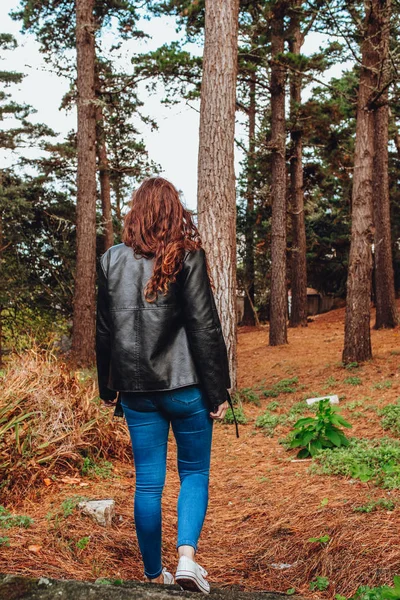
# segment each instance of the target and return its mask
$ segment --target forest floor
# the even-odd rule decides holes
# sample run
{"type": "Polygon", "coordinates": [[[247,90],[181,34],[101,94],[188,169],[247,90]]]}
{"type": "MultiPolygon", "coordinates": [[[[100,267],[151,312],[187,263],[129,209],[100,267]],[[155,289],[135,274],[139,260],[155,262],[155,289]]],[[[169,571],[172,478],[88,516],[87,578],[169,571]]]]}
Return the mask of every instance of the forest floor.
{"type": "MultiPolygon", "coordinates": [[[[400,575],[400,494],[357,479],[311,474],[309,460],[296,460],[296,451],[288,450],[278,442],[291,430],[293,422],[279,424],[269,438],[262,429],[255,427],[255,421],[273,401],[275,414],[287,414],[290,408],[309,397],[339,394],[341,414],[354,426],[347,435],[370,439],[394,436],[383,429],[377,409],[396,401],[400,394],[400,331],[372,331],[373,360],[354,370],[345,369],[341,362],[343,338],[344,308],[313,318],[306,329],[289,330],[289,345],[282,347],[268,347],[268,328],[242,328],[239,333],[238,387],[258,389],[262,405],[244,402],[243,407],[248,422],[240,427],[240,438],[236,439],[233,425],[216,424],[214,433],[209,507],[196,559],[209,571],[210,584],[221,587],[235,585],[246,590],[286,591],[291,589],[308,598],[333,598],[336,592],[349,597],[361,585],[380,585],[391,582],[394,574],[400,575]],[[382,509],[370,512],[356,512],[354,508],[389,497],[398,503],[393,511],[382,509]],[[276,399],[262,395],[280,380],[297,378],[293,391],[279,394],[276,399]],[[326,577],[330,583],[325,591],[310,591],[310,583],[317,577],[326,577]],[[310,542],[310,537],[330,536],[328,543],[310,542]]],[[[15,512],[33,517],[32,527],[0,531],[2,536],[9,536],[9,547],[0,546],[0,572],[91,580],[101,577],[143,579],[142,569],[132,518],[134,472],[132,464],[114,462],[111,470],[104,469],[103,477],[88,477],[78,473],[72,478],[57,478],[40,486],[15,508],[15,512]],[[115,499],[117,518],[110,529],[99,527],[73,507],[78,496],[115,499]]],[[[176,506],[178,487],[175,446],[171,435],[168,457],[168,473],[163,499],[163,541],[164,563],[172,572],[175,566],[176,506]]]]}

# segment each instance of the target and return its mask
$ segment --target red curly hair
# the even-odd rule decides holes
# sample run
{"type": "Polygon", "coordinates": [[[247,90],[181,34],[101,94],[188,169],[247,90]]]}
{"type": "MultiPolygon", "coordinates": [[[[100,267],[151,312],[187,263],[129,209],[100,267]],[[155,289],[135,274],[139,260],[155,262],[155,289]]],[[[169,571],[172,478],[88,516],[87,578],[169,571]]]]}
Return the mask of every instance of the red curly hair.
{"type": "Polygon", "coordinates": [[[180,200],[179,193],[171,183],[162,177],[151,177],[144,180],[138,189],[133,193],[131,207],[125,218],[122,239],[126,245],[132,247],[136,254],[149,258],[154,258],[154,268],[152,276],[145,286],[144,294],[147,302],[154,302],[159,292],[166,294],[170,283],[174,283],[182,265],[186,251],[192,251],[201,247],[202,243],[198,230],[189,211],[185,209],[180,200]]]}

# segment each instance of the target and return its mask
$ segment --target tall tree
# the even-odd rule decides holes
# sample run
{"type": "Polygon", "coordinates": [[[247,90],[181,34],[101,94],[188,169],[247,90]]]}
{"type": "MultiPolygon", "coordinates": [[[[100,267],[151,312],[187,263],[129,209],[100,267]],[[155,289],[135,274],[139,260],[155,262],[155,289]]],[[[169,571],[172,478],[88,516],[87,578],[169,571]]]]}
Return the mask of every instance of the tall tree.
{"type": "Polygon", "coordinates": [[[365,361],[372,357],[370,329],[370,316],[373,226],[373,202],[374,134],[374,116],[371,101],[375,92],[377,79],[375,46],[379,32],[378,6],[381,0],[365,0],[365,14],[361,49],[362,59],[357,104],[357,117],[352,196],[352,216],[351,241],[348,274],[343,359],[344,363],[365,361]]]}
{"type": "MultiPolygon", "coordinates": [[[[290,167],[290,206],[289,211],[291,220],[292,234],[291,259],[291,300],[290,327],[307,326],[307,276],[306,253],[306,238],[304,208],[303,170],[303,145],[302,126],[300,120],[301,92],[302,88],[302,75],[300,70],[293,70],[290,75],[290,112],[291,130],[290,167]]],[[[299,57],[304,40],[303,34],[301,30],[301,12],[302,0],[294,0],[290,17],[289,40],[289,52],[295,57],[299,57]]]]}
{"type": "Polygon", "coordinates": [[[271,346],[287,344],[287,302],[286,263],[286,157],[285,90],[285,67],[281,59],[284,51],[284,20],[286,9],[286,0],[275,0],[272,7],[271,38],[271,133],[270,146],[272,154],[272,167],[271,171],[272,185],[271,254],[271,286],[270,309],[270,327],[269,342],[271,346]]]}
{"type": "Polygon", "coordinates": [[[77,157],[78,161],[77,182],[77,213],[76,217],[77,237],[77,254],[74,299],[73,332],[72,349],[77,360],[84,364],[90,364],[94,358],[95,336],[95,289],[96,267],[96,124],[95,69],[95,39],[94,0],[76,0],[76,40],[77,62],[77,114],[78,118],[77,141],[77,157]]]}
{"type": "Polygon", "coordinates": [[[216,303],[221,315],[223,330],[228,349],[233,388],[236,384],[236,204],[234,158],[234,141],[236,90],[237,57],[238,16],[239,0],[206,0],[205,9],[205,40],[203,60],[203,74],[201,88],[200,130],[198,168],[198,212],[199,226],[206,250],[210,259],[211,272],[216,286],[216,303]]]}
{"type": "Polygon", "coordinates": [[[393,269],[391,234],[389,186],[388,144],[389,132],[389,119],[388,88],[391,82],[391,68],[389,51],[391,0],[382,0],[375,5],[377,25],[377,33],[374,40],[376,83],[375,96],[373,100],[374,120],[374,141],[375,145],[373,175],[373,206],[375,233],[374,238],[375,282],[375,295],[376,315],[375,328],[394,328],[398,323],[398,317],[395,299],[394,274],[393,269]]]}

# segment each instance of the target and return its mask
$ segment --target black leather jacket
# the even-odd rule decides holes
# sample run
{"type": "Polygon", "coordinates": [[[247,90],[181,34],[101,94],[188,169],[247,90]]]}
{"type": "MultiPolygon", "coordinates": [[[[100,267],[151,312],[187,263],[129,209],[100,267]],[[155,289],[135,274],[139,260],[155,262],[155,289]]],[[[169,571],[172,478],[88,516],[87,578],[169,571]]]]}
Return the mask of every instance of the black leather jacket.
{"type": "MultiPolygon", "coordinates": [[[[146,301],[143,290],[153,271],[153,260],[135,255],[133,249],[122,243],[109,249],[101,258],[99,271],[97,309],[96,347],[99,393],[103,400],[115,400],[118,391],[158,391],[172,389],[199,383],[207,395],[210,409],[230,399],[227,389],[231,387],[226,346],[207,271],[204,250],[200,249],[186,254],[176,282],[170,285],[167,295],[160,294],[153,304],[146,301]]],[[[121,411],[117,403],[115,414],[120,415],[121,411]]]]}

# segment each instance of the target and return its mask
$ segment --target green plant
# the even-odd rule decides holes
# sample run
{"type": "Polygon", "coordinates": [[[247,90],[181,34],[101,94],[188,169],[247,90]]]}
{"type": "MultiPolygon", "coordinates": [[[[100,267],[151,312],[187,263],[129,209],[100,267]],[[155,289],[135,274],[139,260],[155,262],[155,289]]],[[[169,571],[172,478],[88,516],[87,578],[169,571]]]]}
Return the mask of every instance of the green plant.
{"type": "Polygon", "coordinates": [[[393,500],[382,498],[376,501],[372,500],[366,504],[354,508],[353,510],[354,512],[367,513],[374,512],[380,509],[389,511],[393,511],[395,508],[395,503],[393,500]]]}
{"type": "Polygon", "coordinates": [[[327,449],[315,456],[314,462],[311,466],[311,472],[322,475],[340,475],[364,481],[371,481],[376,485],[388,489],[400,489],[400,442],[389,438],[374,440],[351,438],[347,447],[327,449]]]}
{"type": "Polygon", "coordinates": [[[310,537],[308,541],[312,543],[317,542],[322,544],[326,544],[330,539],[330,536],[328,534],[318,537],[310,537]]]}
{"type": "Polygon", "coordinates": [[[360,377],[352,376],[344,379],[344,383],[355,386],[361,385],[362,383],[362,381],[360,377]]]}
{"type": "Polygon", "coordinates": [[[295,594],[296,589],[294,588],[289,588],[286,592],[287,595],[291,595],[295,594]]]}
{"type": "Polygon", "coordinates": [[[263,429],[265,433],[268,437],[272,437],[274,433],[275,428],[280,424],[285,422],[286,418],[284,415],[279,415],[273,414],[267,410],[261,415],[257,418],[255,423],[256,427],[263,429]]]}
{"type": "Polygon", "coordinates": [[[277,382],[269,389],[263,391],[263,395],[266,397],[278,397],[282,393],[293,393],[297,390],[294,386],[298,383],[298,377],[293,377],[295,378],[284,379],[277,382]]]}
{"type": "Polygon", "coordinates": [[[373,588],[366,586],[360,586],[350,600],[400,600],[400,576],[394,576],[393,581],[393,587],[387,586],[381,586],[373,588]]]}
{"type": "Polygon", "coordinates": [[[343,446],[347,446],[349,442],[339,426],[352,427],[342,416],[338,414],[336,408],[329,403],[329,399],[325,399],[318,402],[317,412],[315,417],[308,417],[299,419],[294,425],[290,443],[290,448],[300,448],[297,457],[304,458],[315,455],[321,450],[325,448],[330,448],[343,446]]]}
{"type": "Polygon", "coordinates": [[[296,403],[289,409],[289,410],[287,418],[289,422],[292,422],[297,420],[298,416],[305,413],[306,412],[311,410],[311,408],[307,405],[305,401],[300,401],[296,403]]]}
{"type": "Polygon", "coordinates": [[[13,515],[4,507],[0,505],[0,528],[7,529],[14,527],[21,527],[28,528],[33,524],[33,519],[30,517],[22,515],[13,515]]]}
{"type": "Polygon", "coordinates": [[[392,386],[392,381],[388,380],[384,380],[384,381],[373,384],[373,389],[380,389],[378,390],[386,389],[390,389],[392,386]]]}
{"type": "Polygon", "coordinates": [[[378,414],[383,417],[381,422],[383,429],[392,431],[394,433],[398,436],[400,436],[400,398],[396,404],[390,404],[381,409],[378,414]]]}
{"type": "Polygon", "coordinates": [[[8,546],[10,545],[9,540],[9,538],[4,536],[0,536],[0,546],[8,546]]]}
{"type": "Polygon", "coordinates": [[[267,406],[267,410],[274,411],[278,409],[279,407],[279,403],[276,401],[271,401],[267,406]]]}
{"type": "Polygon", "coordinates": [[[364,405],[362,400],[356,400],[351,402],[346,405],[346,409],[350,411],[351,412],[355,410],[357,408],[364,405]]]}
{"type": "Polygon", "coordinates": [[[103,459],[103,460],[97,462],[91,457],[88,456],[84,458],[81,470],[82,475],[93,477],[98,477],[106,479],[111,477],[113,468],[113,464],[109,461],[103,459]]]}
{"type": "MultiPolygon", "coordinates": [[[[241,405],[236,405],[234,408],[236,419],[239,424],[245,424],[247,423],[247,419],[244,413],[243,408],[241,405]]],[[[225,414],[225,416],[223,420],[223,423],[227,424],[231,424],[234,422],[232,410],[231,408],[228,408],[225,414]]]]}
{"type": "Polygon", "coordinates": [[[259,395],[251,388],[243,388],[236,391],[232,396],[232,400],[234,405],[236,404],[240,404],[241,402],[246,403],[252,403],[260,407],[260,402],[259,395]]]}
{"type": "Polygon", "coordinates": [[[358,362],[352,362],[350,363],[346,363],[348,364],[344,365],[347,370],[351,371],[359,368],[359,366],[358,362]]]}
{"type": "Polygon", "coordinates": [[[73,496],[75,497],[68,498],[62,502],[61,507],[62,517],[66,518],[71,515],[74,511],[79,502],[80,502],[86,499],[85,497],[79,496],[73,496]]]}
{"type": "Polygon", "coordinates": [[[90,536],[89,536],[79,539],[76,543],[76,545],[78,549],[83,550],[87,547],[90,541],[90,536]]]}
{"type": "Polygon", "coordinates": [[[327,577],[317,576],[314,580],[310,582],[309,586],[311,591],[317,590],[321,591],[325,591],[329,586],[329,580],[327,577]]]}

